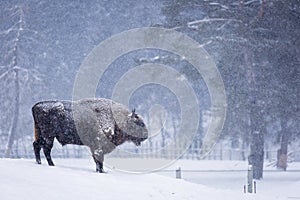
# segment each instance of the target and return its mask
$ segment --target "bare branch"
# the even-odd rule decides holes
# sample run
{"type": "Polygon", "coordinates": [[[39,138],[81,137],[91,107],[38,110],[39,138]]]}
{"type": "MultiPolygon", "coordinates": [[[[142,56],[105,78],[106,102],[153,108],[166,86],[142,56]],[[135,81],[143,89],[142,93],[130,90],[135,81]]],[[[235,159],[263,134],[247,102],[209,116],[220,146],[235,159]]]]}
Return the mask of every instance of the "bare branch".
{"type": "Polygon", "coordinates": [[[212,43],[212,40],[210,40],[204,43],[199,45],[199,47],[203,47],[212,43]]]}
{"type": "Polygon", "coordinates": [[[9,67],[5,66],[0,66],[0,69],[5,69],[6,68],[7,69],[9,67]]]}
{"type": "Polygon", "coordinates": [[[247,6],[255,2],[259,2],[261,0],[250,0],[248,1],[243,3],[243,5],[247,6]]]}
{"type": "Polygon", "coordinates": [[[0,81],[3,77],[4,78],[8,75],[10,70],[9,70],[7,71],[6,71],[2,74],[0,76],[0,81]]]}
{"type": "Polygon", "coordinates": [[[223,9],[229,9],[229,7],[225,5],[215,2],[212,2],[208,4],[214,6],[219,6],[223,9]]]}
{"type": "Polygon", "coordinates": [[[15,66],[11,68],[13,69],[11,70],[18,71],[16,70],[26,72],[29,70],[24,68],[23,68],[19,66],[15,66]]]}
{"type": "Polygon", "coordinates": [[[12,28],[10,28],[4,31],[2,31],[1,30],[0,35],[7,35],[11,32],[16,30],[12,28]]]}
{"type": "Polygon", "coordinates": [[[189,28],[196,29],[198,29],[198,25],[202,24],[203,23],[221,22],[225,21],[227,23],[234,22],[232,21],[237,22],[243,23],[241,22],[243,21],[234,19],[218,18],[204,18],[204,19],[192,21],[193,22],[188,22],[187,25],[189,28]]]}
{"type": "Polygon", "coordinates": [[[188,22],[187,25],[189,26],[196,25],[202,23],[214,22],[219,21],[227,21],[230,19],[218,18],[204,18],[204,19],[192,21],[193,22],[188,22]]]}
{"type": "Polygon", "coordinates": [[[217,31],[218,29],[218,31],[223,29],[226,25],[227,25],[232,21],[228,21],[226,22],[216,29],[217,31]]]}

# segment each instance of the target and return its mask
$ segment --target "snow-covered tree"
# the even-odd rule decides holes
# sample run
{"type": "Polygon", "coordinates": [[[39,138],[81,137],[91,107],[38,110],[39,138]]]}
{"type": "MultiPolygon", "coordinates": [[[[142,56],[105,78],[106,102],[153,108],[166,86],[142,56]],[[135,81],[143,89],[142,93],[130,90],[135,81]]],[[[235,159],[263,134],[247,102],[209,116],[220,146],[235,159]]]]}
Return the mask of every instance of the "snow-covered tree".
{"type": "MultiPolygon", "coordinates": [[[[238,138],[250,146],[249,164],[253,164],[254,178],[258,179],[262,178],[264,154],[264,143],[266,137],[273,138],[272,133],[267,133],[267,125],[271,119],[276,121],[276,117],[280,117],[283,123],[288,118],[294,122],[298,117],[297,112],[297,91],[293,89],[284,92],[289,86],[278,87],[279,80],[276,71],[279,67],[274,58],[289,52],[287,57],[283,58],[281,68],[287,72],[282,80],[286,80],[294,76],[299,78],[299,71],[295,66],[300,62],[295,59],[299,50],[299,40],[294,39],[299,37],[299,14],[299,2],[295,0],[286,2],[269,0],[229,1],[225,0],[217,1],[210,0],[206,1],[168,1],[162,11],[167,21],[166,26],[188,34],[202,44],[207,44],[203,47],[210,53],[219,68],[224,81],[228,100],[228,110],[222,138],[228,137],[234,141],[239,142],[238,138]],[[277,109],[277,105],[281,107],[285,114],[277,109]],[[278,93],[283,99],[278,99],[278,93]],[[284,101],[280,104],[276,101],[284,101]],[[289,101],[282,100],[289,99],[289,101]]],[[[286,145],[287,126],[282,126],[282,142],[286,145]]],[[[294,86],[300,83],[295,79],[294,86]]]]}
{"type": "MultiPolygon", "coordinates": [[[[27,9],[22,5],[17,5],[6,8],[1,17],[6,17],[6,22],[0,33],[0,40],[5,41],[1,48],[1,53],[3,56],[3,60],[1,60],[0,77],[1,85],[5,86],[0,95],[1,103],[2,121],[5,122],[0,125],[3,132],[7,132],[7,143],[5,149],[5,157],[12,157],[12,148],[15,142],[18,138],[23,136],[23,134],[17,134],[23,130],[18,126],[25,122],[19,117],[24,115],[24,111],[21,110],[23,104],[35,96],[30,92],[24,93],[24,89],[34,86],[41,80],[40,75],[33,66],[33,55],[30,55],[30,50],[26,46],[27,44],[37,42],[35,36],[37,32],[33,30],[29,30],[27,26],[24,9],[27,9]]],[[[25,113],[30,112],[30,110],[26,110],[25,113]]]]}

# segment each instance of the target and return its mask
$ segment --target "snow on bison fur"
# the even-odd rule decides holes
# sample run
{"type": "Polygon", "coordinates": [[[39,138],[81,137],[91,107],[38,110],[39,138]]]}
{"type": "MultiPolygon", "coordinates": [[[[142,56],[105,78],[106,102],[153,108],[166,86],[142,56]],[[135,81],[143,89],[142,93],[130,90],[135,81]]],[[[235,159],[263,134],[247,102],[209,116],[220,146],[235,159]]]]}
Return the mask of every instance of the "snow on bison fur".
{"type": "Polygon", "coordinates": [[[85,145],[89,147],[96,165],[96,171],[102,173],[103,169],[104,154],[112,152],[116,146],[123,144],[126,141],[130,141],[137,145],[148,138],[148,131],[142,119],[136,114],[134,110],[131,112],[123,105],[108,99],[98,98],[100,99],[87,99],[76,101],[44,101],[36,103],[32,108],[32,112],[34,120],[34,129],[35,131],[33,144],[36,162],[41,165],[40,151],[42,147],[49,166],[53,166],[54,164],[51,158],[51,150],[55,138],[63,145],[70,144],[81,145],[85,145]]]}

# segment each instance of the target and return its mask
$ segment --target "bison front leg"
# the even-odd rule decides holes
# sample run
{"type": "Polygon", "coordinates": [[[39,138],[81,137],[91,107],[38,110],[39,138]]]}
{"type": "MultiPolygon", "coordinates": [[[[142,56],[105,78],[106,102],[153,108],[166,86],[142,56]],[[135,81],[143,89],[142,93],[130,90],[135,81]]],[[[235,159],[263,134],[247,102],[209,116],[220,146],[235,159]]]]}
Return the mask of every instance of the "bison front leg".
{"type": "Polygon", "coordinates": [[[49,165],[50,166],[54,166],[54,164],[51,157],[51,150],[53,146],[54,138],[50,137],[46,140],[46,141],[44,145],[43,146],[43,151],[49,165]]]}
{"type": "Polygon", "coordinates": [[[102,149],[99,148],[94,150],[92,148],[91,150],[94,161],[96,164],[96,172],[102,173],[104,172],[103,169],[104,154],[102,149]]]}

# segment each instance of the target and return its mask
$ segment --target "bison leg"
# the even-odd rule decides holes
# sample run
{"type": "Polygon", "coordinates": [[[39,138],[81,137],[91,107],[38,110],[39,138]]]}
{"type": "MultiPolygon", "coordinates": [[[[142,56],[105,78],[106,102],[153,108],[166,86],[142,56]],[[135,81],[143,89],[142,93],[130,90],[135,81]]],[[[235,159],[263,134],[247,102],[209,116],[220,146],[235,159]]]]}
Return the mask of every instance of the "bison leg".
{"type": "Polygon", "coordinates": [[[40,142],[34,141],[33,144],[34,151],[37,164],[41,164],[41,160],[40,155],[41,145],[38,143],[40,142]]]}
{"type": "Polygon", "coordinates": [[[103,173],[104,171],[103,172],[103,167],[104,155],[102,149],[97,149],[95,150],[91,150],[92,152],[93,157],[94,161],[96,164],[96,172],[103,173]]]}
{"type": "Polygon", "coordinates": [[[39,128],[37,124],[35,122],[34,125],[35,123],[34,128],[34,140],[33,144],[34,152],[37,164],[41,164],[40,152],[42,145],[43,147],[44,141],[44,140],[40,137],[41,133],[39,128]]]}
{"type": "Polygon", "coordinates": [[[50,166],[54,166],[54,164],[51,157],[51,150],[53,146],[54,138],[50,137],[52,138],[49,138],[47,139],[45,144],[43,146],[43,151],[49,165],[50,166]]]}
{"type": "Polygon", "coordinates": [[[103,173],[104,173],[103,168],[103,162],[101,162],[94,158],[94,160],[96,164],[96,172],[103,173]]]}

